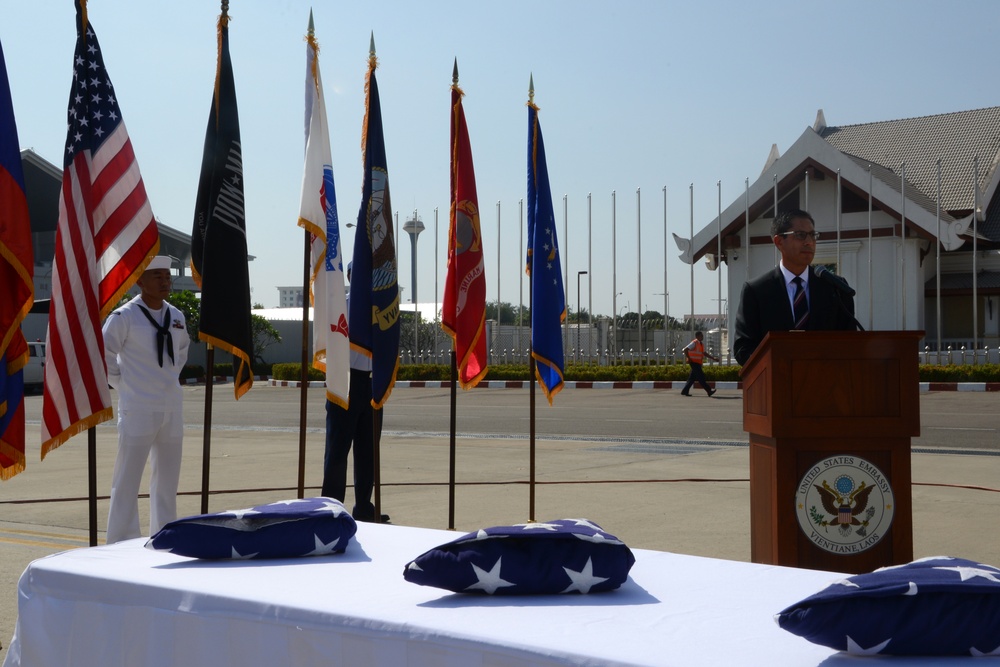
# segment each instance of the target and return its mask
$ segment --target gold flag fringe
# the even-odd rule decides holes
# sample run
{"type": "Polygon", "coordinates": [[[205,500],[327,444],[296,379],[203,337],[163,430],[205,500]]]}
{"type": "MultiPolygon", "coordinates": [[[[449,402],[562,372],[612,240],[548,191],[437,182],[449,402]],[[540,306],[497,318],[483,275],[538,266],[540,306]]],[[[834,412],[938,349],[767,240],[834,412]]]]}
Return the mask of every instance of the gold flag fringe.
{"type": "Polygon", "coordinates": [[[42,444],[41,453],[41,460],[44,460],[48,453],[60,446],[72,437],[100,423],[112,419],[113,415],[113,411],[111,407],[107,407],[92,415],[73,424],[59,434],[52,438],[42,444]]]}

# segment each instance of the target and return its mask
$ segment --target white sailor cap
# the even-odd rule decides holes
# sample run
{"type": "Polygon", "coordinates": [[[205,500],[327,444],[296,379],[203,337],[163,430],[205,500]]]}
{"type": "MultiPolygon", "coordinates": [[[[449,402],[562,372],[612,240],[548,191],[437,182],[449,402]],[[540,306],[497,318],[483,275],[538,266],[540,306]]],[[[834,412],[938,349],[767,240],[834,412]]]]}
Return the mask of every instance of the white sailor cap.
{"type": "Polygon", "coordinates": [[[150,262],[145,270],[147,271],[159,269],[165,269],[169,270],[171,267],[171,258],[168,256],[155,256],[150,262]]]}

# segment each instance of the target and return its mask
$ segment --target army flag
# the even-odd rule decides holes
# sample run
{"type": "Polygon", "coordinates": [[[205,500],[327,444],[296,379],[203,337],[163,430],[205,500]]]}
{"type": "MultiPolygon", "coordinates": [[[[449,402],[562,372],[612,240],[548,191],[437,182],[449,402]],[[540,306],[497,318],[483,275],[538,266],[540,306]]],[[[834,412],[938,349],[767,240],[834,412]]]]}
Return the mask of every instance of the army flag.
{"type": "Polygon", "coordinates": [[[327,399],[345,408],[348,404],[350,348],[345,292],[344,271],[327,117],[318,55],[319,47],[314,35],[311,13],[307,38],[305,99],[306,121],[306,150],[298,225],[310,233],[310,298],[313,309],[313,366],[326,373],[327,399]]]}
{"type": "Polygon", "coordinates": [[[232,354],[234,363],[234,390],[237,400],[253,386],[252,356],[251,310],[241,145],[236,93],[232,65],[229,54],[228,15],[223,12],[218,21],[219,50],[214,93],[207,127],[202,164],[195,208],[192,238],[192,275],[201,292],[199,339],[232,354]]]}
{"type": "Polygon", "coordinates": [[[486,281],[476,186],[471,146],[462,103],[463,93],[456,83],[451,88],[451,194],[447,273],[445,285],[441,327],[453,338],[459,382],[463,389],[474,388],[487,373],[485,317],[486,281]]]}

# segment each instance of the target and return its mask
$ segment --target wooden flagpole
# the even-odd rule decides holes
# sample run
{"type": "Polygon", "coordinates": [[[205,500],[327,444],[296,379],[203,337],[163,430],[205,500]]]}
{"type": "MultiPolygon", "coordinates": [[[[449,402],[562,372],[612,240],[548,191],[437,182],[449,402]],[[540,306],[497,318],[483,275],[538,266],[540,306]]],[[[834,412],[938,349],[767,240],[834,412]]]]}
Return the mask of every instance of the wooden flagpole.
{"type": "Polygon", "coordinates": [[[451,352],[450,393],[450,428],[449,451],[449,501],[448,530],[455,530],[455,495],[456,473],[456,439],[457,417],[457,390],[458,380],[457,357],[453,341],[453,348],[451,352]]]}
{"type": "Polygon", "coordinates": [[[300,417],[299,440],[298,479],[298,498],[304,498],[305,474],[306,436],[308,385],[308,368],[310,363],[308,351],[309,343],[309,295],[311,259],[311,233],[305,229],[304,236],[302,328],[300,383],[300,417]]]}
{"type": "Polygon", "coordinates": [[[213,388],[214,380],[214,345],[206,343],[206,391],[203,434],[202,484],[201,495],[201,514],[208,514],[208,503],[210,467],[212,409],[213,388]]]}

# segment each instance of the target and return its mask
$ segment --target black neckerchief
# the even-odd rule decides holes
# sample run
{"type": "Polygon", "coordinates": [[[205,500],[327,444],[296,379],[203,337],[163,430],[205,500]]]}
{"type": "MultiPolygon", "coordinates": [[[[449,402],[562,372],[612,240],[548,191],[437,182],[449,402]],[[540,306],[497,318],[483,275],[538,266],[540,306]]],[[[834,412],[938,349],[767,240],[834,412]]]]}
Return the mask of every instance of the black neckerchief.
{"type": "Polygon", "coordinates": [[[172,363],[174,362],[174,354],[172,341],[172,337],[169,326],[170,316],[170,309],[164,302],[164,306],[165,311],[162,325],[157,323],[149,312],[142,305],[138,306],[141,311],[157,331],[157,352],[159,367],[163,368],[163,359],[164,341],[166,341],[167,353],[172,363]]]}

